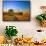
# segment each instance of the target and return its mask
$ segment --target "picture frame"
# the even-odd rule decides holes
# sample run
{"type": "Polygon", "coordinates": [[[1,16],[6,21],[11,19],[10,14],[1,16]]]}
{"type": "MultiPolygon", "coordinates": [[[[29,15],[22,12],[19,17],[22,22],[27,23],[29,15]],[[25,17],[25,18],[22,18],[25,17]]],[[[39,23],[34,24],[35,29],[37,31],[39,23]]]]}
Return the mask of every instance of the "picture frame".
{"type": "Polygon", "coordinates": [[[30,18],[31,14],[30,16],[31,10],[30,12],[31,6],[31,1],[25,1],[27,0],[23,1],[21,1],[17,0],[19,1],[15,0],[17,1],[13,0],[12,1],[10,0],[11,1],[6,0],[8,1],[4,0],[3,3],[3,21],[30,21],[30,18]]]}

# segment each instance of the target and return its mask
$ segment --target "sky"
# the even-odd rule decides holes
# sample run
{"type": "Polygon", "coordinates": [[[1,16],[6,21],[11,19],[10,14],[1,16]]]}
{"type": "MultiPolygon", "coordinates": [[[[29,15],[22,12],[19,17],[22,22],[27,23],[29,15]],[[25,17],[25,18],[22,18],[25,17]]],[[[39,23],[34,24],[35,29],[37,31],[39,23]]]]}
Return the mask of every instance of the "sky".
{"type": "Polygon", "coordinates": [[[6,1],[31,1],[29,0],[3,0],[6,1]]]}
{"type": "Polygon", "coordinates": [[[3,1],[3,9],[5,10],[12,9],[16,10],[14,9],[19,10],[23,10],[30,9],[30,1],[3,1]]]}

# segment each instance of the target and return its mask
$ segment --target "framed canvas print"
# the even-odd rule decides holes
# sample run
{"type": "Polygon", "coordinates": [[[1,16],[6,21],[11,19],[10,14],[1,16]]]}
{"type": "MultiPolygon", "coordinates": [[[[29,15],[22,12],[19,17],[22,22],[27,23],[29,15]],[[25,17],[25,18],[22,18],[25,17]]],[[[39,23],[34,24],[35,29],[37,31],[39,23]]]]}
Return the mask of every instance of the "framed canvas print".
{"type": "Polygon", "coordinates": [[[29,0],[25,1],[27,0],[20,1],[22,0],[4,0],[3,3],[3,21],[30,21],[30,8],[31,2],[29,0]]]}

